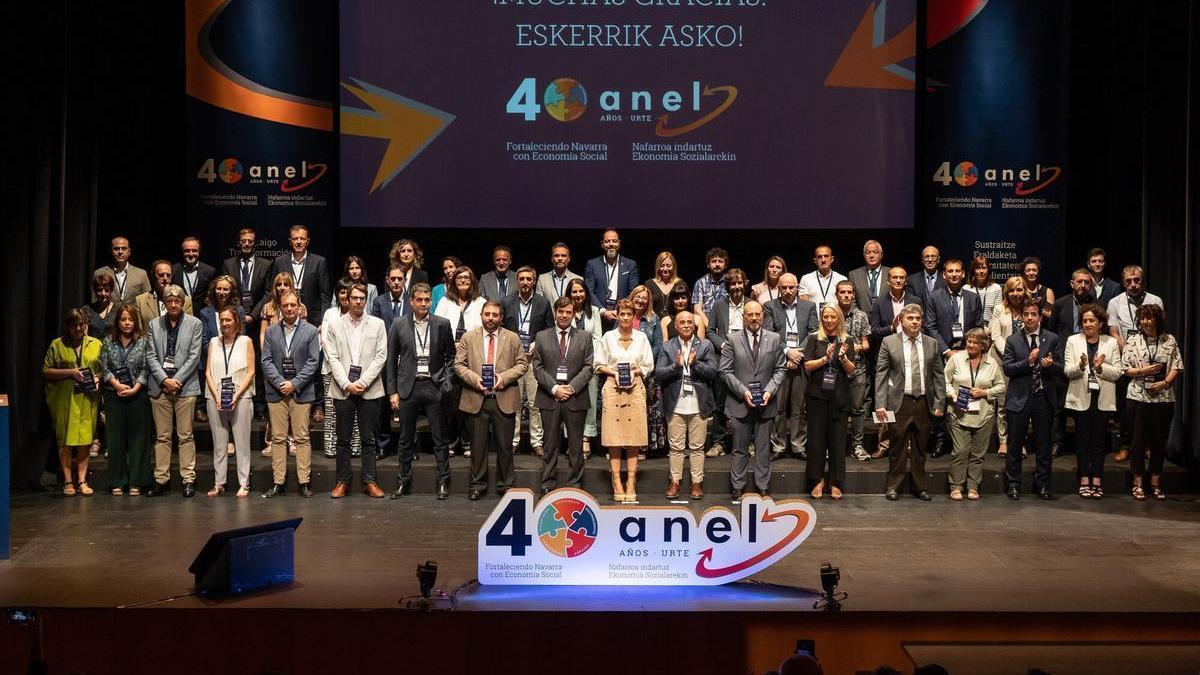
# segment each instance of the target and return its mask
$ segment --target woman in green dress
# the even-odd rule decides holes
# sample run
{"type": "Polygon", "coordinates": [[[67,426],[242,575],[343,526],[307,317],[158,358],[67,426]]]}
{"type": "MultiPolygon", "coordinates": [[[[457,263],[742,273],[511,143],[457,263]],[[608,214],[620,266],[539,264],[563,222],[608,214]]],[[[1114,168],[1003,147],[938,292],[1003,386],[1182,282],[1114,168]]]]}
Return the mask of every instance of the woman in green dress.
{"type": "Polygon", "coordinates": [[[87,335],[87,320],[79,309],[70,309],[65,313],[62,323],[63,335],[52,342],[46,353],[43,365],[46,399],[54,424],[59,453],[60,466],[64,482],[63,494],[69,496],[77,494],[90,495],[94,492],[87,482],[89,449],[94,439],[99,405],[101,340],[87,335]]]}

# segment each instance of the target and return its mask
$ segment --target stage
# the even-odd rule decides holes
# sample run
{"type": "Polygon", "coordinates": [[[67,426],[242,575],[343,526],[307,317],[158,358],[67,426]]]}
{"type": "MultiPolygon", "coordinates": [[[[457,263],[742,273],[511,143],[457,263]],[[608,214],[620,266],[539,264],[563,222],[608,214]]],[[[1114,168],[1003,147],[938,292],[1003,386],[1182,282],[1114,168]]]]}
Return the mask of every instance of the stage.
{"type": "MultiPolygon", "coordinates": [[[[893,504],[879,494],[850,494],[841,502],[809,500],[817,514],[816,529],[800,549],[753,579],[775,587],[750,584],[714,589],[523,589],[469,585],[458,594],[458,610],[602,611],[810,611],[821,562],[840,566],[846,611],[1191,612],[1200,607],[1200,513],[1194,496],[1172,496],[1166,503],[1136,502],[1118,491],[1098,502],[1066,494],[1049,503],[1027,496],[1015,504],[993,489],[977,502],[952,502],[938,494],[930,504],[905,496],[893,504]]],[[[191,592],[188,565],[212,532],[294,517],[305,519],[296,534],[296,583],[290,587],[218,603],[227,608],[400,608],[399,599],[416,593],[415,567],[431,559],[439,565],[437,586],[450,591],[476,577],[476,534],[498,499],[493,495],[473,503],[462,495],[466,485],[460,480],[451,499],[438,502],[431,493],[396,499],[371,499],[357,492],[339,501],[322,494],[306,500],[293,493],[280,498],[181,498],[177,490],[159,498],[115,498],[98,490],[96,496],[66,498],[54,493],[17,495],[13,500],[13,560],[0,566],[0,604],[7,606],[106,607],[138,605],[191,592]]],[[[155,607],[202,607],[214,604],[188,595],[155,607]]],[[[648,480],[640,490],[643,505],[667,503],[648,480]]],[[[727,496],[715,489],[692,509],[729,504],[727,496]]],[[[711,488],[723,484],[714,473],[711,488]]]]}

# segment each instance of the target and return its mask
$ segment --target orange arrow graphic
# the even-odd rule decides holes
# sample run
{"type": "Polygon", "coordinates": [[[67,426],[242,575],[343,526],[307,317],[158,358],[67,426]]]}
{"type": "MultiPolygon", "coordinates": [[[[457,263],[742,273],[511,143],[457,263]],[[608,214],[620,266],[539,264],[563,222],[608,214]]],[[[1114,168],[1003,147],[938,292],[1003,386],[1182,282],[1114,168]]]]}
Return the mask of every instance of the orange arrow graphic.
{"type": "Polygon", "coordinates": [[[738,94],[736,87],[728,85],[712,87],[705,87],[702,95],[709,96],[719,91],[726,93],[726,98],[717,108],[704,116],[680,127],[668,129],[667,124],[669,116],[665,114],[658,118],[655,132],[658,137],[672,137],[682,135],[703,126],[717,117],[732,105],[738,94]]]}
{"type": "Polygon", "coordinates": [[[872,40],[876,9],[876,5],[872,2],[825,80],[824,85],[834,87],[869,88],[904,90],[911,90],[915,87],[912,81],[888,71],[884,67],[914,56],[916,52],[916,24],[915,20],[907,26],[897,35],[877,47],[873,46],[872,40]]]}
{"type": "Polygon", "coordinates": [[[369,111],[345,106],[341,108],[341,130],[343,134],[390,140],[371,186],[370,194],[386,185],[446,128],[456,118],[450,114],[355,79],[355,85],[342,83],[342,87],[371,107],[369,111]]]}

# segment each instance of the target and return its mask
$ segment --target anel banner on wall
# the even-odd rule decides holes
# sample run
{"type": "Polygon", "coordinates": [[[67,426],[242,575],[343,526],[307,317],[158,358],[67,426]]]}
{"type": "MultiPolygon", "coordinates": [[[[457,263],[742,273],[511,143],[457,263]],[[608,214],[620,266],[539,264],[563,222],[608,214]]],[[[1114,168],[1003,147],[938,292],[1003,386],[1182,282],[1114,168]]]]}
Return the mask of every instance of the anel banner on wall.
{"type": "Polygon", "coordinates": [[[634,586],[677,585],[711,586],[737,581],[761,571],[786,557],[806,540],[813,530],[817,519],[811,506],[803,500],[776,500],[748,493],[741,501],[739,513],[725,506],[712,506],[698,515],[686,506],[599,505],[595,498],[583,490],[563,487],[539,499],[528,489],[509,489],[478,533],[478,580],[485,585],[567,585],[634,586]]]}

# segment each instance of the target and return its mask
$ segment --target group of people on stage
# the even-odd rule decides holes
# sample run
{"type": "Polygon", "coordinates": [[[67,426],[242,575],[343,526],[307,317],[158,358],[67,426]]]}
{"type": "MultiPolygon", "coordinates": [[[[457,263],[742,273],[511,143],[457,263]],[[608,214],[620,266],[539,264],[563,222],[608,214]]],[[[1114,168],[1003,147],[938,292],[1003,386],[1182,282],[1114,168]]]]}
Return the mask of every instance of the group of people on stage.
{"type": "Polygon", "coordinates": [[[1122,409],[1120,460],[1130,459],[1134,499],[1165,499],[1160,480],[1174,404],[1173,383],[1183,368],[1177,340],[1166,329],[1161,298],[1147,292],[1142,268],[1128,265],[1119,282],[1105,276],[1105,251],[1093,248],[1060,299],[1040,280],[1040,261],[1027,257],[1021,274],[997,284],[987,258],[943,259],[936,246],[925,247],[917,273],[883,263],[883,248],[873,239],[862,247],[863,264],[843,276],[829,245],[814,248],[811,271],[797,278],[782,256],[771,255],[757,284],[718,247],[706,252],[706,273],[689,287],[669,250],[655,256],[653,276],[643,280],[615,230],[603,232],[600,255],[588,261],[581,276],[570,269],[571,250],[562,242],[551,245],[549,271],[514,265],[510,248],[495,246],[489,270],[481,276],[453,255],[440,260],[442,275],[433,286],[417,242],[404,238],[392,245],[382,290],[369,282],[364,260],[351,255],[334,285],[325,259],[309,250],[309,231],[300,224],[289,231],[290,252],[271,261],[255,255],[255,231],[239,231],[238,252],[218,270],[200,261],[200,239],[185,238],[179,262],[155,261],[147,272],[131,264],[128,239],[112,239],[112,263],[94,271],[91,304],[65,312],[61,334],[46,352],[43,371],[58,444],[64,494],[90,494],[87,459],[98,451],[97,419],[102,408],[112,495],[162,494],[170,489],[173,441],[185,498],[196,493],[194,420],[207,421],[212,431],[216,497],[226,492],[228,457],[235,457],[239,498],[250,495],[251,422],[262,399],[274,481],[265,498],[285,493],[288,457],[294,456],[299,493],[311,497],[311,426],[324,433],[324,449],[336,462],[335,499],[351,492],[353,459],[360,458],[360,490],[383,498],[375,463],[392,450],[400,457],[395,499],[411,492],[418,416],[428,419],[440,500],[450,495],[449,458],[459,451],[471,459],[469,497],[477,500],[487,492],[490,451],[495,453],[498,492],[514,485],[513,458],[527,417],[530,447],[543,461],[542,490],[558,487],[560,457],[566,454],[566,485],[579,486],[595,443],[608,453],[615,501],[637,502],[638,460],[665,447],[669,461],[668,499],[704,497],[705,458],[731,452],[729,483],[732,495],[769,494],[772,462],[793,453],[806,460],[810,495],[842,499],[848,455],[862,461],[890,457],[885,497],[896,500],[910,475],[913,494],[929,501],[925,457],[951,451],[950,500],[978,500],[983,458],[996,436],[1009,498],[1019,499],[1025,450],[1036,457],[1035,492],[1051,500],[1051,462],[1061,447],[1066,417],[1074,417],[1080,498],[1100,498],[1110,420],[1122,409]],[[868,453],[863,434],[868,414],[879,427],[878,449],[868,453]]]}

